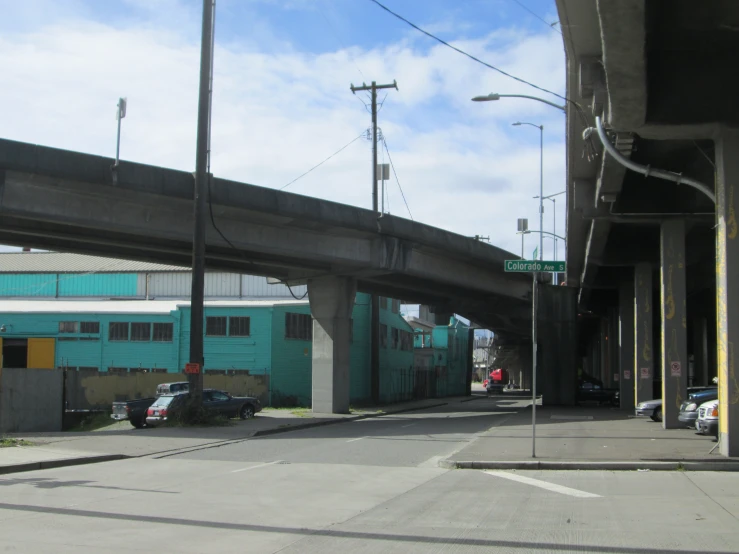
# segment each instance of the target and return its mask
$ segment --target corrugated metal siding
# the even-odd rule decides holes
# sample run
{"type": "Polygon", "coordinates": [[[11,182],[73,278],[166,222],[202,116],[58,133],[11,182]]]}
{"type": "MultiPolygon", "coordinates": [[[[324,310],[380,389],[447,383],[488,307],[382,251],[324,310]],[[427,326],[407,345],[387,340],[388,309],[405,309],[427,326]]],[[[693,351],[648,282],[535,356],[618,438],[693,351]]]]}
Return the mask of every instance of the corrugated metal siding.
{"type": "Polygon", "coordinates": [[[69,275],[60,275],[59,284],[59,297],[105,296],[114,297],[135,297],[137,293],[137,274],[133,273],[114,274],[91,274],[69,275]]]}
{"type": "Polygon", "coordinates": [[[271,380],[273,404],[291,403],[290,397],[294,397],[293,401],[300,405],[311,406],[312,390],[312,341],[285,339],[285,314],[289,312],[293,313],[310,314],[310,306],[274,306],[272,316],[272,369],[271,380]]]}
{"type": "Polygon", "coordinates": [[[173,297],[184,298],[189,298],[191,290],[191,274],[187,273],[158,273],[150,275],[149,294],[151,298],[173,297]]]}
{"type": "Polygon", "coordinates": [[[5,297],[53,297],[56,295],[57,277],[55,274],[32,274],[0,274],[0,296],[5,297]]]}
{"type": "MultiPolygon", "coordinates": [[[[241,275],[242,289],[242,294],[244,297],[257,298],[293,298],[287,286],[280,284],[269,284],[266,277],[247,275],[241,275]]],[[[295,286],[291,287],[293,293],[298,299],[304,296],[307,290],[307,286],[304,285],[300,286],[295,286]]]]}
{"type": "MultiPolygon", "coordinates": [[[[189,298],[191,291],[191,281],[192,277],[190,273],[156,273],[150,275],[149,294],[151,298],[162,298],[166,297],[189,298]]],[[[206,273],[204,294],[208,298],[238,298],[240,290],[240,275],[232,273],[206,273]]]]}
{"type": "Polygon", "coordinates": [[[47,252],[35,252],[29,253],[14,252],[10,253],[0,253],[0,273],[77,273],[100,272],[189,271],[189,268],[153,263],[69,253],[47,252]]]}

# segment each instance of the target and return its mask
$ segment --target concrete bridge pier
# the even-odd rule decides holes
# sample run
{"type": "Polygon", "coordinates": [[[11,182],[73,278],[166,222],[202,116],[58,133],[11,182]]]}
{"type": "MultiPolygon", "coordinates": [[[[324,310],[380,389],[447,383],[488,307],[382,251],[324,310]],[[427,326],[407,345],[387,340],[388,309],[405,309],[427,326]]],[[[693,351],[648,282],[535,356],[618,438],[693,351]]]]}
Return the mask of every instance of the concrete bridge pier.
{"type": "Polygon", "coordinates": [[[356,282],[355,278],[330,276],[308,280],[308,293],[313,320],[312,377],[312,408],[315,413],[349,413],[350,385],[349,381],[350,361],[351,316],[356,294],[356,282]]]}
{"type": "Polygon", "coordinates": [[[633,411],[635,406],[634,397],[634,382],[638,371],[635,366],[634,333],[634,286],[633,275],[630,278],[621,282],[619,289],[619,323],[620,327],[619,338],[620,362],[619,366],[620,378],[619,384],[620,392],[620,407],[626,410],[633,411]]]}
{"type": "Polygon", "coordinates": [[[717,172],[716,189],[717,248],[716,257],[717,335],[717,369],[719,384],[719,440],[721,453],[726,456],[739,456],[739,370],[737,366],[739,354],[739,225],[736,218],[739,210],[739,129],[723,129],[716,143],[716,168],[717,172]]]}
{"type": "Polygon", "coordinates": [[[648,263],[641,263],[635,266],[634,284],[635,288],[635,313],[634,318],[636,375],[634,376],[635,394],[635,403],[639,403],[653,398],[654,359],[653,336],[653,305],[652,282],[652,266],[648,263]]]}
{"type": "Polygon", "coordinates": [[[665,429],[679,428],[683,426],[678,420],[679,410],[683,401],[687,399],[688,358],[687,347],[686,277],[685,272],[685,223],[681,219],[662,222],[660,232],[661,298],[661,320],[662,338],[661,357],[662,373],[663,425],[665,429]]]}

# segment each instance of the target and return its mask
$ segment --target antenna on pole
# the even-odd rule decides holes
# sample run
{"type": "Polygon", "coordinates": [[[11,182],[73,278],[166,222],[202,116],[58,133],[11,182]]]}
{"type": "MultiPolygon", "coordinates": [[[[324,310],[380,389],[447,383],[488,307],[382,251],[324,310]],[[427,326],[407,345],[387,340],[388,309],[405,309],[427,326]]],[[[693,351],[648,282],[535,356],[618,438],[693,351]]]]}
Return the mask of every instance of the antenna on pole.
{"type": "Polygon", "coordinates": [[[117,129],[116,152],[114,165],[111,168],[113,172],[113,178],[114,182],[117,182],[117,175],[116,171],[119,165],[120,155],[121,121],[126,115],[127,103],[127,98],[121,97],[118,102],[116,114],[117,124],[117,129]]]}

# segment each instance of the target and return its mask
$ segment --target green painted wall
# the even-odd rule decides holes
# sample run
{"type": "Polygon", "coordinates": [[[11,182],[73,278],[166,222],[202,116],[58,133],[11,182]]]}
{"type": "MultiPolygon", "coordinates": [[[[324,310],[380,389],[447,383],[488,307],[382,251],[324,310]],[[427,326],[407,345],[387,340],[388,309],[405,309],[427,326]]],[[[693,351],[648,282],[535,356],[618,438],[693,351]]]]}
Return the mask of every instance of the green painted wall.
{"type": "Polygon", "coordinates": [[[271,328],[272,350],[271,396],[273,405],[292,405],[311,406],[312,378],[312,342],[309,340],[285,339],[285,313],[291,313],[310,314],[310,309],[308,305],[299,305],[291,306],[277,305],[272,308],[272,324],[271,328]]]}
{"type": "Polygon", "coordinates": [[[400,314],[393,313],[391,309],[392,301],[388,299],[384,308],[380,302],[380,324],[387,326],[386,347],[382,347],[382,337],[380,342],[381,346],[379,354],[380,370],[380,403],[390,403],[400,401],[408,397],[413,387],[413,374],[414,356],[412,347],[413,341],[408,344],[412,345],[409,350],[401,350],[399,340],[397,348],[393,348],[392,333],[393,329],[406,331],[412,334],[413,330],[400,314]]]}

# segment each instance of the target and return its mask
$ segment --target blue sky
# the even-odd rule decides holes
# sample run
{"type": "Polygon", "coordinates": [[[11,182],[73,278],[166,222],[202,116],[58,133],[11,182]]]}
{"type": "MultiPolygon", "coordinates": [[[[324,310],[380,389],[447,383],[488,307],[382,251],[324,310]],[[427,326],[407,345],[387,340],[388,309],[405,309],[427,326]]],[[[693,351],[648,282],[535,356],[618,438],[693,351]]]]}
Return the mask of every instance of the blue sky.
{"type": "MultiPolygon", "coordinates": [[[[403,190],[416,220],[464,234],[490,236],[492,243],[519,254],[520,238],[515,235],[516,217],[529,217],[531,228],[538,228],[537,214],[539,135],[532,127],[510,127],[517,119],[545,125],[545,195],[564,190],[564,116],[555,110],[530,101],[510,100],[480,104],[468,101],[471,96],[488,92],[542,94],[477,64],[423,36],[367,0],[217,0],[212,169],[217,176],[279,188],[342,147],[369,126],[369,113],[349,89],[349,83],[398,81],[399,91],[390,91],[379,116],[403,190]]],[[[122,158],[192,171],[195,140],[196,92],[202,2],[195,0],[0,0],[0,62],[4,69],[5,85],[0,91],[0,133],[1,137],[109,156],[114,152],[115,121],[113,116],[118,95],[129,97],[129,113],[122,126],[122,158]]],[[[564,59],[561,35],[512,0],[386,0],[382,3],[442,38],[514,74],[561,93],[565,90],[564,59]]],[[[286,190],[369,208],[370,144],[362,139],[286,190]]],[[[553,0],[519,0],[549,23],[557,19],[553,0]]],[[[388,202],[392,214],[409,218],[394,177],[388,184],[388,202]]],[[[564,201],[557,203],[558,233],[564,226],[564,201]]],[[[545,208],[546,229],[551,231],[551,203],[545,208]]]]}

